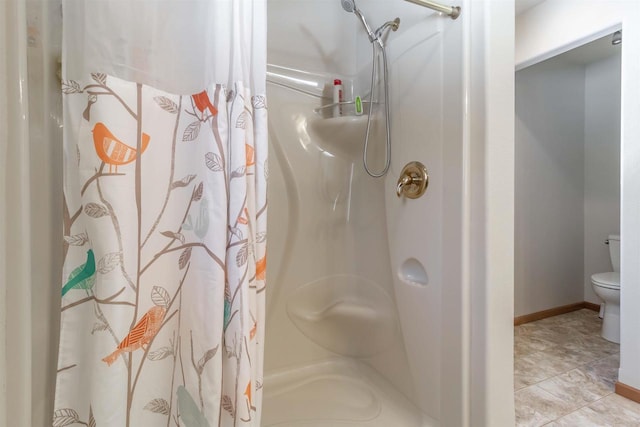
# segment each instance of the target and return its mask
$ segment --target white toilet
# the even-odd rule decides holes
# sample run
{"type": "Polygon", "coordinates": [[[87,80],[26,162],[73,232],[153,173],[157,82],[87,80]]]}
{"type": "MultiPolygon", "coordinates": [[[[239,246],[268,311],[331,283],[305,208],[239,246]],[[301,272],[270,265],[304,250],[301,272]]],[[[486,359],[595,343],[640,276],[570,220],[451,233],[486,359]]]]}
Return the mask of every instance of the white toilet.
{"type": "Polygon", "coordinates": [[[597,273],[591,276],[592,285],[595,292],[604,302],[604,311],[602,331],[601,335],[605,339],[616,343],[620,343],[620,235],[609,235],[608,241],[610,257],[614,272],[597,273]]]}

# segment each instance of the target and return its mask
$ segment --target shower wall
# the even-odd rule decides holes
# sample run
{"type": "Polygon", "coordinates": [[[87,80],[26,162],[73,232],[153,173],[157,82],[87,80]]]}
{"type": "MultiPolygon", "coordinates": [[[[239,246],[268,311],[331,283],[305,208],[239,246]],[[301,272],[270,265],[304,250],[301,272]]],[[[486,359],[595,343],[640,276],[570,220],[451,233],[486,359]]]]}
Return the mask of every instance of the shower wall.
{"type": "Polygon", "coordinates": [[[268,31],[267,35],[268,53],[268,63],[299,70],[325,72],[329,75],[342,76],[354,75],[356,71],[356,62],[355,49],[357,28],[353,20],[354,16],[343,11],[338,0],[301,1],[297,0],[268,0],[268,31]]]}
{"type": "Polygon", "coordinates": [[[29,126],[31,179],[32,285],[31,293],[32,297],[32,427],[43,427],[51,425],[57,361],[57,350],[59,325],[60,289],[62,257],[63,216],[62,201],[62,109],[60,83],[57,74],[60,65],[62,20],[60,1],[31,0],[26,2],[28,81],[26,86],[29,100],[29,126]]]}
{"type": "MultiPolygon", "coordinates": [[[[332,101],[318,96],[330,95],[333,78],[342,78],[345,88],[345,99],[352,99],[354,85],[358,86],[358,57],[356,48],[360,27],[354,15],[345,12],[336,1],[307,2],[271,0],[269,6],[268,62],[282,68],[277,71],[316,83],[315,89],[298,86],[316,96],[311,96],[283,87],[269,84],[270,122],[270,165],[269,280],[265,371],[270,371],[308,364],[338,356],[350,356],[363,359],[379,371],[407,396],[415,394],[407,364],[402,336],[398,332],[398,323],[388,249],[383,188],[383,182],[366,176],[360,165],[366,115],[344,123],[325,119],[326,113],[313,110],[332,101]]],[[[373,133],[374,144],[381,144],[381,134],[373,133]]],[[[368,20],[378,22],[366,8],[368,20]]],[[[368,7],[363,1],[359,7],[368,7]]]]}

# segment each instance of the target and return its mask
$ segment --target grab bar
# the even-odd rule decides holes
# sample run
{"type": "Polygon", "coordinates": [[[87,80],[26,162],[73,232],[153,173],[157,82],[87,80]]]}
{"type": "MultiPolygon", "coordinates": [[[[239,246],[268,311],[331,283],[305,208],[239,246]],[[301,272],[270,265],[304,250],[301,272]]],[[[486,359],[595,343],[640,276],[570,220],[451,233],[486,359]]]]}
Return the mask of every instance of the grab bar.
{"type": "Polygon", "coordinates": [[[415,4],[443,13],[448,16],[455,20],[459,17],[462,8],[455,6],[449,6],[443,5],[433,1],[427,0],[405,0],[415,4]]]}

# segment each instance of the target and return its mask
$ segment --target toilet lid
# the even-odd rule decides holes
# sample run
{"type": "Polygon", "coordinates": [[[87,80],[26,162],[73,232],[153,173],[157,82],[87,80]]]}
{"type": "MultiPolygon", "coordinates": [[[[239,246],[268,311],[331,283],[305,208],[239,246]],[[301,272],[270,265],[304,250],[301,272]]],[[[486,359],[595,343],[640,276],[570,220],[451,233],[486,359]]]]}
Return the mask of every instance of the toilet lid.
{"type": "Polygon", "coordinates": [[[597,285],[600,286],[612,289],[620,289],[620,272],[607,272],[605,273],[601,273],[595,274],[591,276],[592,282],[597,285]]]}

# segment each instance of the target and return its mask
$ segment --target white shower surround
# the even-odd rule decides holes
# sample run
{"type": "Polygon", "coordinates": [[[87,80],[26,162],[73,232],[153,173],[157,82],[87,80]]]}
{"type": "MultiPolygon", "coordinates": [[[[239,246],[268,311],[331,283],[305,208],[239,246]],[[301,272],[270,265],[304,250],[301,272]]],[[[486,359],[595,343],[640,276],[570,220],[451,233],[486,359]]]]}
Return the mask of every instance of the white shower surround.
{"type": "Polygon", "coordinates": [[[0,45],[6,54],[0,60],[0,130],[0,226],[0,427],[11,426],[14,416],[31,423],[31,397],[32,389],[30,380],[31,368],[31,313],[29,309],[31,301],[31,288],[21,285],[25,282],[29,283],[32,278],[30,263],[31,240],[29,230],[31,225],[30,220],[31,201],[29,195],[31,169],[28,146],[29,138],[26,95],[20,84],[26,80],[26,22],[18,20],[25,15],[24,5],[6,1],[0,5],[0,24],[5,30],[0,36],[0,45]],[[18,39],[12,39],[11,34],[18,34],[18,39]]]}
{"type": "MultiPolygon", "coordinates": [[[[372,26],[400,16],[400,29],[387,37],[388,55],[390,59],[393,138],[391,171],[382,184],[364,175],[358,149],[346,154],[340,136],[325,142],[317,129],[340,120],[319,118],[311,109],[321,106],[321,100],[275,84],[269,85],[272,158],[280,159],[271,165],[271,229],[290,233],[286,243],[270,241],[270,290],[268,296],[265,404],[269,406],[269,383],[298,389],[292,364],[318,382],[328,373],[319,367],[337,359],[335,375],[354,360],[346,356],[364,356],[353,372],[373,371],[371,379],[388,381],[426,415],[422,425],[510,425],[513,419],[511,365],[513,304],[502,292],[512,295],[513,265],[513,130],[513,62],[507,53],[512,46],[513,4],[497,7],[489,2],[463,2],[463,15],[457,22],[411,4],[361,0],[358,4],[372,26]],[[350,351],[319,336],[323,327],[299,326],[302,317],[325,320],[340,311],[347,331],[363,311],[348,295],[345,276],[385,292],[398,318],[402,339],[374,355],[350,351]],[[412,159],[424,162],[432,177],[425,197],[414,201],[397,199],[394,186],[402,166],[412,159]],[[418,261],[427,271],[426,285],[412,284],[402,278],[402,265],[406,260],[418,261]],[[304,302],[306,309],[290,310],[304,290],[312,288],[316,307],[304,302]],[[332,191],[334,203],[321,199],[332,191]],[[342,287],[333,285],[335,280],[345,281],[342,287]],[[327,252],[331,239],[337,245],[327,252]]],[[[291,84],[318,94],[335,78],[342,78],[349,98],[367,91],[371,48],[355,17],[344,12],[337,1],[303,2],[269,0],[269,63],[291,69],[276,71],[315,82],[308,85],[291,84]],[[327,32],[326,22],[337,24],[327,32]]],[[[312,425],[326,425],[311,412],[304,419],[312,425]]],[[[278,408],[289,408],[281,399],[278,408]]]]}
{"type": "Polygon", "coordinates": [[[0,38],[3,54],[0,63],[1,98],[6,105],[0,108],[0,126],[7,134],[6,142],[11,150],[0,155],[9,167],[2,168],[1,186],[7,190],[6,197],[0,197],[0,210],[8,208],[0,224],[2,245],[10,245],[3,259],[8,268],[0,267],[0,329],[5,330],[4,319],[6,315],[6,335],[0,334],[0,373],[0,382],[8,393],[0,392],[0,399],[6,403],[6,411],[0,406],[0,426],[15,425],[17,419],[24,425],[41,427],[50,423],[53,406],[53,388],[56,371],[56,354],[59,311],[58,286],[61,269],[60,241],[62,218],[61,202],[62,198],[61,117],[60,87],[56,72],[60,49],[61,17],[54,1],[31,2],[12,0],[0,4],[0,27],[7,29],[0,38]]]}

